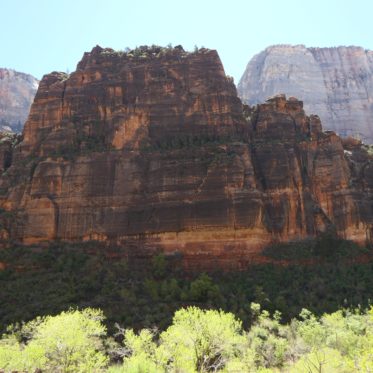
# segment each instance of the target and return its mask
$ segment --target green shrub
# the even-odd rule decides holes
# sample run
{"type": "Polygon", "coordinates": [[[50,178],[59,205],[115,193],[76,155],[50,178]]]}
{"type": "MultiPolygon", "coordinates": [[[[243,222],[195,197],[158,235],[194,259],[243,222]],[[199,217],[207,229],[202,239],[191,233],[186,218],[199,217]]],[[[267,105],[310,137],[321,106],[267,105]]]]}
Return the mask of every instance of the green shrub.
{"type": "Polygon", "coordinates": [[[242,333],[242,326],[241,321],[237,320],[233,314],[221,311],[211,310],[204,311],[195,307],[188,307],[190,308],[180,310],[175,313],[172,324],[166,331],[161,334],[160,339],[161,346],[164,350],[164,354],[168,357],[168,361],[172,371],[199,372],[213,371],[215,369],[221,369],[244,348],[245,343],[245,339],[242,333]]]}
{"type": "Polygon", "coordinates": [[[103,351],[103,339],[106,335],[106,328],[101,324],[104,318],[102,311],[91,309],[86,309],[82,311],[67,311],[55,316],[45,316],[24,324],[20,328],[14,327],[8,330],[8,334],[4,335],[0,342],[0,367],[8,371],[34,371],[39,369],[49,372],[86,372],[97,371],[105,367],[108,361],[103,351]]]}
{"type": "Polygon", "coordinates": [[[219,296],[220,292],[219,287],[213,281],[211,277],[206,274],[201,274],[190,284],[190,288],[189,295],[191,300],[198,301],[210,300],[215,298],[219,296]]]}

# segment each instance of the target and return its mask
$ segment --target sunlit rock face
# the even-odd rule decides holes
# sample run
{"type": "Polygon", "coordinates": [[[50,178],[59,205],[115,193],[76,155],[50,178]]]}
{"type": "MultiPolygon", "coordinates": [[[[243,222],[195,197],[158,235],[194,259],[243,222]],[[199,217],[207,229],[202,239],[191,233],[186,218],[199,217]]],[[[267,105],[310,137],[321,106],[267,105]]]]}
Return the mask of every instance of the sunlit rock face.
{"type": "Polygon", "coordinates": [[[39,81],[31,75],[18,72],[10,69],[0,68],[0,130],[4,131],[21,132],[28,115],[33,100],[38,87],[39,81]]]}
{"type": "Polygon", "coordinates": [[[242,268],[254,261],[259,261],[262,248],[273,241],[283,241],[312,237],[328,229],[335,229],[339,235],[363,243],[370,239],[372,219],[372,173],[369,164],[371,157],[359,142],[350,142],[347,154],[340,138],[333,132],[323,133],[318,116],[306,116],[301,101],[279,95],[256,107],[242,106],[232,81],[226,75],[216,51],[204,49],[188,54],[181,48],[142,48],[125,54],[97,47],[86,53],[73,74],[51,73],[42,79],[23,133],[23,141],[12,147],[11,166],[7,165],[0,180],[1,206],[4,212],[1,236],[29,244],[42,241],[63,240],[77,241],[96,240],[124,248],[132,255],[149,255],[160,250],[170,254],[180,254],[186,266],[193,268],[242,268]]]}
{"type": "Polygon", "coordinates": [[[306,112],[319,115],[325,128],[336,132],[342,136],[352,136],[361,138],[366,143],[373,144],[373,52],[359,47],[315,48],[307,48],[303,45],[274,45],[266,49],[252,58],[247,67],[238,85],[239,95],[243,101],[249,104],[261,103],[269,97],[278,93],[284,93],[290,96],[294,96],[304,101],[306,112]]]}

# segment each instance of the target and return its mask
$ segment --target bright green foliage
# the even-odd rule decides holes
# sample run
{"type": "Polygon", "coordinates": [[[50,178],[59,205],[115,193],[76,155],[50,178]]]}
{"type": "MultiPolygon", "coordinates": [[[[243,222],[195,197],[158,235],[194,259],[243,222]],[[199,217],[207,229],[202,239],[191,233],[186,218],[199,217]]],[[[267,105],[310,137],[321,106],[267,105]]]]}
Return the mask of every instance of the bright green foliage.
{"type": "Polygon", "coordinates": [[[131,329],[124,332],[124,344],[127,350],[127,354],[130,354],[124,360],[123,367],[127,369],[126,372],[152,372],[161,371],[166,362],[162,347],[158,347],[154,340],[154,333],[147,329],[141,330],[137,336],[131,329]]]}
{"type": "Polygon", "coordinates": [[[247,335],[249,342],[249,347],[253,354],[255,363],[257,367],[281,367],[285,361],[287,352],[289,348],[287,337],[287,327],[281,325],[280,322],[281,315],[277,312],[272,319],[267,311],[260,312],[260,306],[256,304],[251,305],[253,315],[257,314],[257,318],[247,335]]]}
{"type": "Polygon", "coordinates": [[[129,358],[125,359],[123,365],[110,367],[108,371],[110,373],[162,373],[164,370],[156,365],[155,363],[144,355],[140,353],[140,355],[133,356],[129,358]]]}
{"type": "Polygon", "coordinates": [[[154,356],[154,353],[156,349],[156,345],[153,340],[154,335],[150,330],[144,329],[137,335],[130,329],[125,331],[124,336],[124,342],[126,346],[130,351],[131,355],[135,355],[144,354],[148,357],[154,356]]]}
{"type": "Polygon", "coordinates": [[[300,314],[302,321],[299,322],[295,321],[297,331],[307,346],[314,347],[319,347],[325,340],[326,336],[326,332],[324,327],[320,323],[318,319],[311,312],[306,309],[303,309],[300,314]]]}
{"type": "Polygon", "coordinates": [[[41,369],[45,367],[46,363],[46,358],[44,354],[44,351],[37,346],[22,346],[18,341],[15,335],[8,335],[3,338],[0,342],[0,368],[5,370],[6,372],[19,371],[33,371],[37,369],[41,369]]]}
{"type": "Polygon", "coordinates": [[[143,329],[137,335],[131,328],[126,330],[121,330],[118,334],[123,336],[123,343],[124,347],[118,349],[119,355],[123,355],[123,365],[110,368],[109,372],[123,372],[144,373],[163,372],[166,365],[166,359],[163,347],[158,345],[155,341],[155,332],[147,329],[143,329]]]}
{"type": "Polygon", "coordinates": [[[346,310],[324,315],[319,320],[307,310],[303,310],[301,314],[303,321],[292,321],[295,326],[295,337],[298,341],[302,341],[305,348],[304,352],[298,361],[292,368],[292,372],[353,372],[357,371],[368,372],[373,368],[373,340],[371,336],[373,332],[373,321],[369,314],[362,314],[357,310],[353,312],[346,310]]]}
{"type": "Polygon", "coordinates": [[[220,311],[210,310],[204,311],[195,307],[190,307],[176,312],[173,319],[173,323],[160,337],[161,344],[169,360],[169,364],[174,371],[193,372],[204,372],[222,369],[227,363],[231,359],[239,355],[245,347],[245,338],[242,334],[242,330],[241,321],[237,320],[233,314],[220,311]]]}
{"type": "Polygon", "coordinates": [[[351,373],[355,372],[354,366],[352,361],[342,356],[338,350],[327,348],[322,348],[309,353],[304,356],[298,361],[289,369],[289,373],[318,373],[322,372],[329,373],[351,373]]]}
{"type": "Polygon", "coordinates": [[[373,306],[371,308],[366,319],[367,322],[365,335],[362,339],[361,343],[359,343],[359,349],[356,354],[355,361],[356,366],[362,371],[367,372],[373,372],[373,306]]]}
{"type": "Polygon", "coordinates": [[[111,372],[185,372],[205,372],[221,370],[226,366],[242,366],[241,361],[235,361],[239,357],[244,355],[246,347],[246,338],[243,336],[241,322],[235,318],[233,314],[212,310],[205,311],[195,307],[190,307],[176,312],[173,319],[173,323],[160,337],[156,344],[154,333],[148,330],[143,330],[137,335],[131,330],[125,330],[124,335],[124,350],[126,355],[122,367],[117,367],[111,372]]]}
{"type": "Polygon", "coordinates": [[[181,309],[175,313],[172,325],[159,335],[155,330],[143,329],[137,333],[130,329],[119,329],[123,340],[120,346],[110,338],[105,341],[106,329],[102,324],[103,316],[102,311],[91,309],[63,312],[56,316],[40,317],[21,326],[17,325],[10,328],[0,341],[0,371],[9,372],[98,372],[107,371],[111,373],[205,373],[210,372],[233,373],[284,373],[340,373],[373,372],[373,308],[367,312],[360,310],[343,310],[317,317],[304,308],[299,317],[286,324],[281,323],[281,314],[277,312],[271,315],[258,304],[252,303],[250,307],[251,326],[246,332],[242,328],[242,323],[233,314],[215,310],[205,310],[195,307],[181,309]],[[114,364],[108,367],[110,357],[114,364]],[[123,360],[121,364],[118,360],[119,355],[123,360]]]}
{"type": "Polygon", "coordinates": [[[15,329],[1,339],[0,350],[0,367],[8,371],[32,371],[39,369],[48,372],[85,372],[98,371],[106,365],[107,359],[103,351],[103,338],[106,334],[106,328],[102,325],[103,315],[101,310],[86,309],[82,311],[72,310],[57,315],[40,318],[23,325],[20,330],[15,329]]]}

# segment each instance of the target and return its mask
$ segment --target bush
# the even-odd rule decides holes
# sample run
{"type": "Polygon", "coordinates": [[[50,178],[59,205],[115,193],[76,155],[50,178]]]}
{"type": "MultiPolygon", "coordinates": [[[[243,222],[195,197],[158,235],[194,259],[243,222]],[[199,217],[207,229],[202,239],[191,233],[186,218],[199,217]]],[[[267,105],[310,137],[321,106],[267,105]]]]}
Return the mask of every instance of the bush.
{"type": "Polygon", "coordinates": [[[195,307],[190,307],[176,312],[173,319],[173,323],[166,331],[161,334],[160,339],[161,344],[170,363],[172,371],[199,372],[206,372],[221,369],[244,348],[245,343],[245,339],[242,333],[242,326],[241,321],[237,320],[233,314],[221,311],[211,310],[204,311],[195,307]]]}
{"type": "Polygon", "coordinates": [[[206,274],[202,274],[190,284],[190,299],[197,301],[201,301],[213,299],[220,295],[220,291],[218,285],[215,284],[211,278],[211,277],[206,274]]]}
{"type": "Polygon", "coordinates": [[[50,372],[86,372],[97,371],[106,365],[107,359],[103,351],[103,339],[106,335],[106,328],[102,325],[103,317],[102,311],[93,309],[86,309],[82,311],[72,310],[53,316],[48,316],[23,324],[21,328],[14,327],[1,339],[0,350],[0,366],[7,371],[34,371],[39,369],[50,372]]]}
{"type": "Polygon", "coordinates": [[[279,312],[271,315],[257,304],[250,305],[252,325],[246,332],[242,328],[242,323],[233,314],[215,310],[203,310],[196,307],[182,308],[175,313],[172,324],[160,336],[156,330],[144,329],[136,333],[131,329],[120,329],[115,338],[122,341],[121,346],[111,338],[105,339],[107,329],[102,325],[103,315],[101,311],[93,309],[63,312],[56,316],[39,317],[30,322],[12,326],[0,341],[0,370],[6,372],[101,372],[107,370],[112,373],[155,373],[178,372],[189,373],[224,372],[228,373],[247,372],[305,372],[333,372],[337,373],[371,372],[373,368],[373,308],[368,311],[342,309],[336,312],[317,317],[304,308],[298,318],[287,324],[281,324],[279,312]],[[115,365],[109,366],[109,355],[115,365]]]}

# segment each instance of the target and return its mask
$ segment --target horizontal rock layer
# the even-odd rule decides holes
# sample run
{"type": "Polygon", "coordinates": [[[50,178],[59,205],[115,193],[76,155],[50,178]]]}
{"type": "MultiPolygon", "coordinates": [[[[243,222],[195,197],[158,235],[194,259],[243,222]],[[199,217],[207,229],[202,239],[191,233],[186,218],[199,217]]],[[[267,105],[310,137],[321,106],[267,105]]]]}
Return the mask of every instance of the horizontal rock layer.
{"type": "Polygon", "coordinates": [[[142,256],[161,250],[169,254],[182,254],[186,265],[195,268],[200,266],[232,268],[243,267],[258,257],[262,248],[271,242],[292,240],[313,237],[326,230],[333,229],[341,236],[362,243],[372,240],[372,158],[361,144],[352,140],[344,145],[334,132],[323,133],[318,116],[306,117],[301,101],[278,96],[257,107],[242,106],[232,82],[226,75],[216,51],[203,49],[193,53],[185,53],[180,46],[174,49],[144,48],[127,53],[119,53],[98,47],[84,55],[76,71],[69,76],[59,73],[48,74],[42,80],[23,133],[23,141],[14,147],[11,166],[7,165],[0,180],[2,215],[2,237],[21,241],[26,244],[54,240],[97,240],[124,247],[131,254],[142,256]]]}
{"type": "Polygon", "coordinates": [[[295,96],[305,102],[305,108],[307,112],[319,115],[326,129],[333,130],[342,136],[351,136],[358,137],[367,143],[373,144],[373,52],[359,47],[317,48],[307,48],[303,45],[274,45],[253,57],[249,63],[238,85],[238,92],[243,101],[251,105],[262,102],[270,96],[281,93],[291,96],[295,96]]]}

